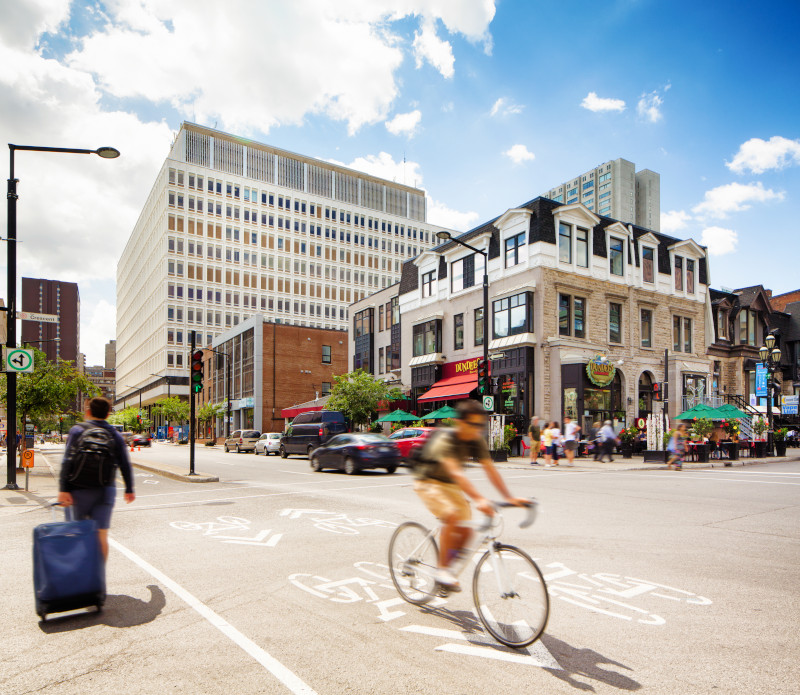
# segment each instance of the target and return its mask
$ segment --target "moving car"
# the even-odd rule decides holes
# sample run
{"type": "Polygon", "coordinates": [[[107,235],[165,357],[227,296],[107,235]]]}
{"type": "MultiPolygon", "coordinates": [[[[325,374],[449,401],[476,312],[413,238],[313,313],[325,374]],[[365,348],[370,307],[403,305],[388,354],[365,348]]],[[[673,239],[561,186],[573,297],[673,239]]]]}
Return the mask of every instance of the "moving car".
{"type": "Polygon", "coordinates": [[[139,447],[143,446],[150,447],[152,442],[152,435],[148,433],[143,433],[141,434],[135,434],[131,436],[130,442],[130,446],[139,447]]]}
{"type": "Polygon", "coordinates": [[[413,449],[423,446],[430,435],[437,428],[431,427],[408,427],[397,430],[388,438],[398,446],[400,454],[403,463],[407,462],[413,449]]]}
{"type": "Polygon", "coordinates": [[[316,471],[320,471],[326,468],[340,469],[351,475],[365,469],[384,468],[389,475],[395,472],[400,462],[400,453],[396,444],[383,435],[372,433],[345,433],[333,437],[324,444],[313,451],[310,456],[311,468],[316,471]]]}
{"type": "Polygon", "coordinates": [[[232,449],[239,453],[246,451],[254,451],[256,442],[260,438],[261,434],[258,430],[236,430],[224,443],[224,449],[226,453],[232,449]]]}
{"type": "Polygon", "coordinates": [[[280,444],[280,455],[284,458],[291,454],[298,454],[310,456],[311,452],[334,436],[345,432],[349,429],[347,421],[343,413],[339,411],[314,411],[301,414],[295,417],[282,436],[280,444]]]}
{"type": "Polygon", "coordinates": [[[255,445],[255,455],[263,454],[265,455],[274,454],[278,454],[279,452],[282,433],[278,432],[271,432],[269,433],[263,433],[257,441],[255,445]]]}

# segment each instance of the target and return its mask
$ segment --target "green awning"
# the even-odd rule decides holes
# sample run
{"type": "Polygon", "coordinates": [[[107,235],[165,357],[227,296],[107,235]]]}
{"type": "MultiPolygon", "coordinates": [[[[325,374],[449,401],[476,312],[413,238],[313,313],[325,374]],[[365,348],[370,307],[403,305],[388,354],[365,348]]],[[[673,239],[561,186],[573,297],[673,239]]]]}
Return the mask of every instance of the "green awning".
{"type": "Polygon", "coordinates": [[[429,414],[422,416],[422,420],[438,420],[451,418],[455,418],[458,416],[458,412],[450,406],[446,405],[429,414]]]}
{"type": "Polygon", "coordinates": [[[725,416],[719,413],[716,408],[705,404],[696,404],[676,417],[677,420],[691,420],[697,418],[720,419],[724,419],[731,416],[725,416]]]}
{"type": "Polygon", "coordinates": [[[750,417],[747,413],[745,413],[730,403],[726,403],[715,409],[726,419],[744,419],[750,417]]]}
{"type": "Polygon", "coordinates": [[[412,422],[421,419],[401,409],[396,409],[396,410],[383,416],[376,421],[380,423],[385,422],[412,422]]]}

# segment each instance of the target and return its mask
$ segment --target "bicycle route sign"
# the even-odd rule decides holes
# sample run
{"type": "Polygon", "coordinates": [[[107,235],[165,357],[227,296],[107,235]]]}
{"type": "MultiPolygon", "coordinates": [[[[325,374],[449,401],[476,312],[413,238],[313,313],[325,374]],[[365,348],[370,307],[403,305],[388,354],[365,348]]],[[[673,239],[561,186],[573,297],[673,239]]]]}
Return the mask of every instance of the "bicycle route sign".
{"type": "Polygon", "coordinates": [[[34,372],[34,367],[33,350],[13,348],[3,348],[5,367],[4,371],[17,373],[34,372]]]}
{"type": "Polygon", "coordinates": [[[483,396],[483,401],[482,399],[484,409],[488,412],[494,412],[494,396],[483,396]]]}

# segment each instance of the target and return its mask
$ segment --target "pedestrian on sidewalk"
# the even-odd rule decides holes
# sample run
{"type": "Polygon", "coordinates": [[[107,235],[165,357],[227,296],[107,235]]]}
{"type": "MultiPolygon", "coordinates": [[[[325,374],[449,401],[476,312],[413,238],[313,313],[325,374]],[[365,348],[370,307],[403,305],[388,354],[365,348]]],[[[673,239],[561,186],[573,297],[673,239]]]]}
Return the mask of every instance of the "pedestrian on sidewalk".
{"type": "Polygon", "coordinates": [[[578,438],[581,430],[580,426],[573,422],[569,416],[565,416],[564,421],[564,427],[563,446],[565,455],[569,466],[573,466],[575,454],[579,443],[578,438]]]}
{"type": "Polygon", "coordinates": [[[602,462],[607,455],[609,462],[613,462],[613,454],[614,448],[617,442],[617,438],[613,428],[611,420],[605,420],[599,434],[601,441],[600,447],[601,451],[599,461],[602,462]]]}
{"type": "Polygon", "coordinates": [[[106,398],[93,398],[89,402],[85,416],[87,421],[76,425],[70,430],[60,471],[58,502],[61,506],[72,506],[74,520],[91,519],[97,522],[100,548],[104,559],[108,556],[108,531],[116,494],[115,476],[117,467],[121,471],[125,484],[124,498],[127,504],[135,500],[132,470],[123,436],[106,420],[111,409],[111,403],[106,398]]]}
{"type": "Polygon", "coordinates": [[[558,447],[561,442],[561,433],[558,421],[553,421],[549,423],[546,438],[543,434],[543,439],[546,447],[545,452],[545,464],[547,467],[559,465],[558,461],[559,457],[558,452],[558,447]]]}
{"type": "Polygon", "coordinates": [[[601,445],[600,432],[601,424],[599,421],[595,421],[590,428],[588,435],[589,449],[593,452],[593,461],[598,461],[601,454],[601,445]]]}
{"type": "Polygon", "coordinates": [[[528,432],[530,439],[530,461],[531,465],[538,465],[538,458],[541,447],[541,429],[539,425],[539,420],[538,416],[532,416],[528,430],[528,432]]]}
{"type": "Polygon", "coordinates": [[[686,428],[685,424],[680,424],[676,429],[672,431],[670,439],[667,448],[670,455],[668,461],[668,469],[673,469],[677,471],[682,470],[682,466],[684,458],[685,452],[686,428]]]}

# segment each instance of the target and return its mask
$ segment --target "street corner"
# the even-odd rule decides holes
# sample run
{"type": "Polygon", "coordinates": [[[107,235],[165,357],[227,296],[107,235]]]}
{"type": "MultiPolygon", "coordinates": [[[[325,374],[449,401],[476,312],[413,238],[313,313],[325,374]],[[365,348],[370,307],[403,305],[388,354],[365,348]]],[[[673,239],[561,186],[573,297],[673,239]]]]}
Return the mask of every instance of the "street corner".
{"type": "Polygon", "coordinates": [[[154,462],[141,462],[131,459],[132,466],[137,469],[181,482],[196,483],[206,483],[219,482],[219,477],[217,476],[197,472],[193,474],[189,473],[186,468],[182,468],[174,465],[154,462]]]}

